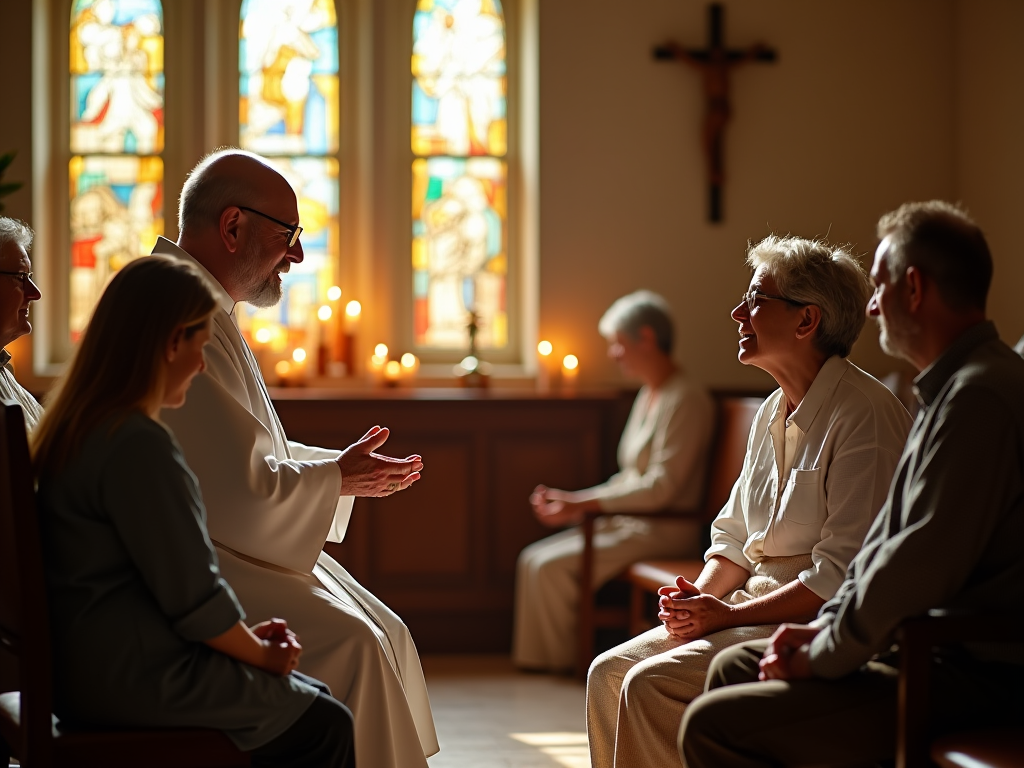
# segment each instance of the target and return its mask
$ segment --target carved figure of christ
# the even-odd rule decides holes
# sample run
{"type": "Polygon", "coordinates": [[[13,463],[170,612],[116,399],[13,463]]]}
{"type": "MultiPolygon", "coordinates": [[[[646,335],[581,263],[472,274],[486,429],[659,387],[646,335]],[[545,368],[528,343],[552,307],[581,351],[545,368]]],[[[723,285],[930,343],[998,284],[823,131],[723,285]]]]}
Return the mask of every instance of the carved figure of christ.
{"type": "Polygon", "coordinates": [[[717,3],[709,5],[709,43],[706,50],[686,49],[671,41],[654,49],[654,59],[679,61],[701,73],[705,104],[705,110],[702,129],[702,140],[709,193],[709,221],[718,222],[722,219],[721,193],[724,182],[724,132],[731,115],[731,105],[729,95],[729,76],[731,68],[749,61],[776,61],[776,53],[762,44],[756,44],[747,49],[729,50],[723,45],[723,7],[717,3]]]}

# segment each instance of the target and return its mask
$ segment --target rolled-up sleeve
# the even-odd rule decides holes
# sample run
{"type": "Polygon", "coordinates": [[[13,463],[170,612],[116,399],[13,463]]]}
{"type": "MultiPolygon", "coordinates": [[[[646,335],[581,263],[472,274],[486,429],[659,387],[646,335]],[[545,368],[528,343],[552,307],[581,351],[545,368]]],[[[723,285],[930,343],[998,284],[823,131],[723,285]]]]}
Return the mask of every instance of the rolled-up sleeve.
{"type": "Polygon", "coordinates": [[[748,535],[745,516],[742,507],[742,492],[747,474],[749,455],[748,450],[748,458],[745,462],[743,471],[733,487],[728,501],[712,524],[711,538],[712,542],[704,557],[706,563],[712,556],[722,556],[753,574],[753,565],[743,552],[748,535]]]}
{"type": "Polygon", "coordinates": [[[144,582],[175,631],[186,641],[203,641],[224,633],[245,616],[232,590],[220,574],[217,558],[205,526],[205,515],[198,486],[169,434],[155,422],[121,429],[100,483],[103,506],[144,582]]]}

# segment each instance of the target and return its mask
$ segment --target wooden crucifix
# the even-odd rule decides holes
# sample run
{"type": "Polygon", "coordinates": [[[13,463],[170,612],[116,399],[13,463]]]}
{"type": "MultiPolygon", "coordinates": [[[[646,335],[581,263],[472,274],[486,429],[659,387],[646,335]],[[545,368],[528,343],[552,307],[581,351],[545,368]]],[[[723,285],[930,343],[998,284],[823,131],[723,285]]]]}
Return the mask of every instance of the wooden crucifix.
{"type": "Polygon", "coordinates": [[[699,71],[703,81],[705,104],[702,138],[709,195],[709,220],[716,223],[722,221],[722,189],[724,182],[724,140],[725,128],[731,114],[729,94],[729,79],[730,69],[740,64],[751,61],[772,62],[776,60],[776,52],[759,43],[745,49],[727,49],[723,42],[723,7],[719,2],[708,6],[709,41],[707,49],[686,49],[672,42],[656,47],[654,51],[654,59],[679,61],[699,71]]]}

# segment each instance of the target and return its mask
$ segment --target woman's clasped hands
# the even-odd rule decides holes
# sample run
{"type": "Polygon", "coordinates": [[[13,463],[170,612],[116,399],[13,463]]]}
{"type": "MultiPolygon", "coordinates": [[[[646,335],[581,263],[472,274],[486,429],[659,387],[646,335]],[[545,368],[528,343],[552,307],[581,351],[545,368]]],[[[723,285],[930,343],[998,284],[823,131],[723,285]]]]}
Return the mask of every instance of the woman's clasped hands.
{"type": "Polygon", "coordinates": [[[260,665],[266,671],[283,676],[297,669],[302,650],[298,637],[292,630],[288,629],[286,620],[275,618],[255,625],[250,628],[252,633],[258,638],[262,647],[264,664],[260,665]]]}
{"type": "Polygon", "coordinates": [[[732,607],[713,595],[702,593],[697,587],[682,576],[677,576],[675,584],[659,588],[659,617],[668,633],[681,640],[690,641],[707,635],[730,626],[727,619],[732,607]]]}

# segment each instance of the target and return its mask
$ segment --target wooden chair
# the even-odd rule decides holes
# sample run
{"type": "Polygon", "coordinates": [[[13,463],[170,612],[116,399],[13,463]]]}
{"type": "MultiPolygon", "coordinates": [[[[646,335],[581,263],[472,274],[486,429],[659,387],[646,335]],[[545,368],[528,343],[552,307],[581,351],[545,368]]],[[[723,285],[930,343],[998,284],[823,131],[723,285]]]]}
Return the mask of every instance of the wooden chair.
{"type": "Polygon", "coordinates": [[[214,768],[250,765],[249,755],[238,750],[221,731],[192,729],[102,731],[68,728],[52,714],[51,652],[46,593],[31,469],[23,414],[19,405],[0,400],[0,652],[0,658],[14,674],[14,678],[0,680],[0,704],[0,765],[6,767],[12,755],[26,768],[58,768],[62,766],[106,766],[128,768],[151,767],[214,768]]]}
{"type": "Polygon", "coordinates": [[[963,642],[1024,643],[1024,618],[1019,613],[1000,615],[951,615],[941,611],[931,611],[928,615],[904,621],[897,631],[900,661],[898,692],[897,768],[931,768],[936,764],[945,768],[1018,768],[1024,764],[1024,724],[948,734],[933,742],[928,731],[928,721],[930,688],[929,684],[933,646],[963,642]]]}
{"type": "Polygon", "coordinates": [[[723,507],[742,468],[750,427],[764,397],[716,391],[716,425],[702,504],[698,508],[690,510],[668,510],[652,512],[589,512],[585,514],[582,526],[584,541],[580,579],[580,606],[578,624],[577,676],[584,678],[594,655],[594,630],[603,627],[629,626],[632,633],[637,634],[638,615],[642,614],[644,580],[658,579],[659,569],[677,568],[668,581],[659,581],[654,591],[680,574],[695,578],[703,565],[702,561],[685,560],[652,562],[635,564],[626,571],[626,579],[633,585],[631,603],[628,609],[595,605],[593,588],[594,550],[593,542],[596,519],[612,514],[665,519],[687,519],[709,524],[723,507]]]}

